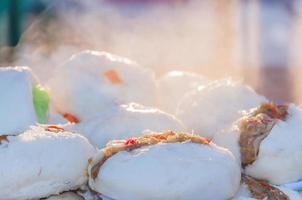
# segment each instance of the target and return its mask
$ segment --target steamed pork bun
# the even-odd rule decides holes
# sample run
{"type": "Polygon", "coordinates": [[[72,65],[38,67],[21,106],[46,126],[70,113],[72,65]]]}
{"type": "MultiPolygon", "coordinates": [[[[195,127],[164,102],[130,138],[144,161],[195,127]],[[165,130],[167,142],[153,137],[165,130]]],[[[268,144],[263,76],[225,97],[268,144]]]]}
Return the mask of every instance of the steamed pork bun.
{"type": "Polygon", "coordinates": [[[241,111],[255,107],[265,100],[265,98],[257,94],[249,87],[240,83],[227,80],[213,82],[204,87],[201,87],[194,91],[188,94],[181,100],[176,113],[176,117],[183,121],[187,128],[197,134],[207,137],[212,138],[214,133],[229,127],[236,120],[241,116],[241,111]]]}
{"type": "Polygon", "coordinates": [[[197,74],[187,72],[179,71],[171,71],[160,78],[157,82],[157,95],[159,107],[165,111],[169,112],[170,113],[175,113],[180,98],[190,91],[197,88],[200,86],[204,85],[209,82],[206,78],[201,76],[197,74]]]}
{"type": "Polygon", "coordinates": [[[47,123],[48,100],[48,96],[46,92],[39,86],[35,77],[31,71],[28,67],[6,67],[4,68],[0,68],[0,123],[0,135],[6,134],[7,135],[15,135],[20,133],[28,129],[30,125],[33,125],[38,122],[43,123],[47,123]]]}
{"type": "Polygon", "coordinates": [[[184,200],[188,199],[193,200],[199,200],[228,199],[236,193],[240,183],[240,166],[235,161],[231,153],[227,150],[219,147],[200,136],[189,134],[170,132],[165,132],[161,133],[156,133],[126,140],[114,141],[100,151],[90,164],[88,168],[89,177],[89,185],[92,189],[105,196],[113,199],[134,200],[151,200],[174,199],[184,200]]]}
{"type": "Polygon", "coordinates": [[[253,110],[248,114],[240,119],[234,126],[233,131],[220,133],[214,137],[214,141],[223,146],[231,150],[235,155],[239,155],[241,162],[244,167],[245,173],[256,178],[269,181],[270,183],[278,185],[297,181],[302,179],[302,139],[301,135],[302,127],[302,110],[294,105],[292,104],[288,106],[282,105],[277,105],[269,103],[266,103],[253,110]]]}
{"type": "Polygon", "coordinates": [[[142,132],[157,131],[175,130],[176,131],[184,131],[185,129],[182,123],[177,119],[173,116],[159,110],[155,108],[150,107],[146,107],[135,103],[129,103],[131,104],[121,105],[118,109],[107,115],[101,114],[97,116],[92,119],[85,120],[75,125],[70,125],[67,129],[81,133],[91,141],[91,143],[100,148],[103,148],[109,140],[124,139],[140,135],[142,132]]]}
{"type": "Polygon", "coordinates": [[[85,51],[71,57],[65,64],[57,68],[52,78],[49,80],[48,85],[51,99],[60,113],[67,116],[73,116],[79,120],[89,117],[96,113],[109,111],[114,107],[123,103],[137,102],[146,105],[155,105],[155,84],[154,75],[150,70],[141,67],[129,60],[118,56],[103,52],[85,51]]]}
{"type": "Polygon", "coordinates": [[[38,199],[63,192],[77,189],[87,182],[87,172],[88,160],[94,156],[95,150],[89,142],[83,136],[64,131],[63,129],[53,126],[49,126],[44,128],[40,127],[35,127],[17,136],[8,136],[0,141],[0,172],[1,176],[0,187],[0,200],[13,200],[38,199]]]}
{"type": "Polygon", "coordinates": [[[291,104],[286,112],[286,116],[279,119],[272,117],[273,123],[264,121],[264,126],[272,126],[271,130],[268,131],[268,135],[264,138],[260,145],[259,149],[259,153],[256,160],[251,164],[246,166],[245,172],[253,177],[265,179],[275,184],[281,184],[289,182],[296,181],[302,179],[302,170],[300,166],[302,166],[302,139],[301,135],[302,127],[302,110],[291,104]]]}

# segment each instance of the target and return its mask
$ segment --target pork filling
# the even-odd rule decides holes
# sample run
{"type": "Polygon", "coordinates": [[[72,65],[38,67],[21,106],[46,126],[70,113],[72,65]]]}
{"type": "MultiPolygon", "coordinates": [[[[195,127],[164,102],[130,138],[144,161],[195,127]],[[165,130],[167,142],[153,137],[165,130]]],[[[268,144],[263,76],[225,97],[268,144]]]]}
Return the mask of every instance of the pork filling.
{"type": "Polygon", "coordinates": [[[262,141],[267,137],[274,126],[279,120],[286,120],[288,113],[287,111],[288,107],[283,105],[277,105],[270,103],[264,103],[249,115],[241,119],[239,123],[240,137],[239,141],[242,165],[245,166],[253,163],[257,158],[259,152],[259,148],[262,141]]]}
{"type": "Polygon", "coordinates": [[[242,174],[241,182],[247,185],[250,192],[253,198],[258,199],[280,200],[290,200],[288,196],[280,190],[277,188],[269,184],[265,181],[259,180],[257,180],[251,177],[244,174],[242,174]]]}

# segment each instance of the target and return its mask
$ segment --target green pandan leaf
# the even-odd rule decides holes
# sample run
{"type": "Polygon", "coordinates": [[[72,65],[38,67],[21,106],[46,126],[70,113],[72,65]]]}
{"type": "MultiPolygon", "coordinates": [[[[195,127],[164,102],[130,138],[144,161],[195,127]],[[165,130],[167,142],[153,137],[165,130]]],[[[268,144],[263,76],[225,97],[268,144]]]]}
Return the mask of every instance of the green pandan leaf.
{"type": "Polygon", "coordinates": [[[40,85],[36,85],[33,89],[33,102],[35,110],[38,120],[38,122],[43,124],[47,123],[47,116],[49,104],[49,98],[48,94],[40,85]]]}

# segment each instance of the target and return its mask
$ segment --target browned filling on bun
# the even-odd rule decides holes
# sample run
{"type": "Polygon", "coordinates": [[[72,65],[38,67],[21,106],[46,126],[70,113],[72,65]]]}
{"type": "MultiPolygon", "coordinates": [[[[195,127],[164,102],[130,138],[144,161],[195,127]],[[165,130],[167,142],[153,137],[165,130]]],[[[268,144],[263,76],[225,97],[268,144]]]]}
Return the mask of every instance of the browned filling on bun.
{"type": "Polygon", "coordinates": [[[247,185],[250,192],[253,198],[258,199],[278,200],[290,200],[288,196],[280,190],[277,188],[271,185],[265,181],[259,180],[257,180],[251,177],[244,174],[242,174],[241,182],[247,185]]]}
{"type": "Polygon", "coordinates": [[[124,141],[118,141],[111,143],[108,144],[103,150],[103,156],[102,158],[97,164],[92,167],[91,172],[92,178],[95,179],[98,175],[100,168],[104,163],[104,162],[112,156],[119,152],[124,151],[130,151],[146,146],[154,145],[162,143],[172,143],[189,142],[199,144],[207,145],[211,142],[210,141],[204,138],[197,135],[188,134],[184,133],[178,133],[171,131],[166,131],[168,132],[156,133],[150,134],[134,138],[129,139],[124,141]]]}
{"type": "Polygon", "coordinates": [[[288,106],[282,105],[276,105],[272,103],[264,103],[249,115],[241,119],[239,123],[240,137],[239,141],[242,165],[245,166],[253,163],[257,158],[259,152],[259,148],[262,141],[267,137],[274,126],[278,120],[286,120],[288,113],[288,106]]]}

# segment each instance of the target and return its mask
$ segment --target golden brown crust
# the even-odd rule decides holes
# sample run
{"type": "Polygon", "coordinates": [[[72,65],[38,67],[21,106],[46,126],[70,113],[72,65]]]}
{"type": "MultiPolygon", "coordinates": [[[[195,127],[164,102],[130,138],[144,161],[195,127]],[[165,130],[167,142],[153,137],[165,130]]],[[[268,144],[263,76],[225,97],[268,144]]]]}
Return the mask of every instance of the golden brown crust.
{"type": "Polygon", "coordinates": [[[261,142],[267,137],[274,126],[279,120],[285,120],[288,114],[287,109],[289,108],[284,105],[277,105],[270,103],[262,103],[256,110],[246,117],[242,118],[239,123],[240,137],[239,141],[242,165],[245,166],[251,164],[256,160],[258,155],[261,142]]]}
{"type": "Polygon", "coordinates": [[[166,131],[168,132],[159,133],[155,133],[138,137],[129,139],[125,141],[121,142],[117,142],[110,144],[103,149],[103,156],[98,163],[91,168],[91,175],[94,180],[98,175],[100,168],[104,163],[104,162],[112,156],[121,151],[130,151],[146,146],[155,145],[161,143],[172,143],[189,142],[199,144],[207,145],[211,142],[210,141],[200,136],[183,133],[178,133],[171,131],[166,131]]]}
{"type": "Polygon", "coordinates": [[[253,198],[259,199],[278,200],[290,200],[288,196],[280,190],[277,188],[271,185],[265,181],[259,180],[257,180],[251,177],[244,174],[242,174],[242,178],[241,179],[242,183],[246,184],[253,198]]]}

